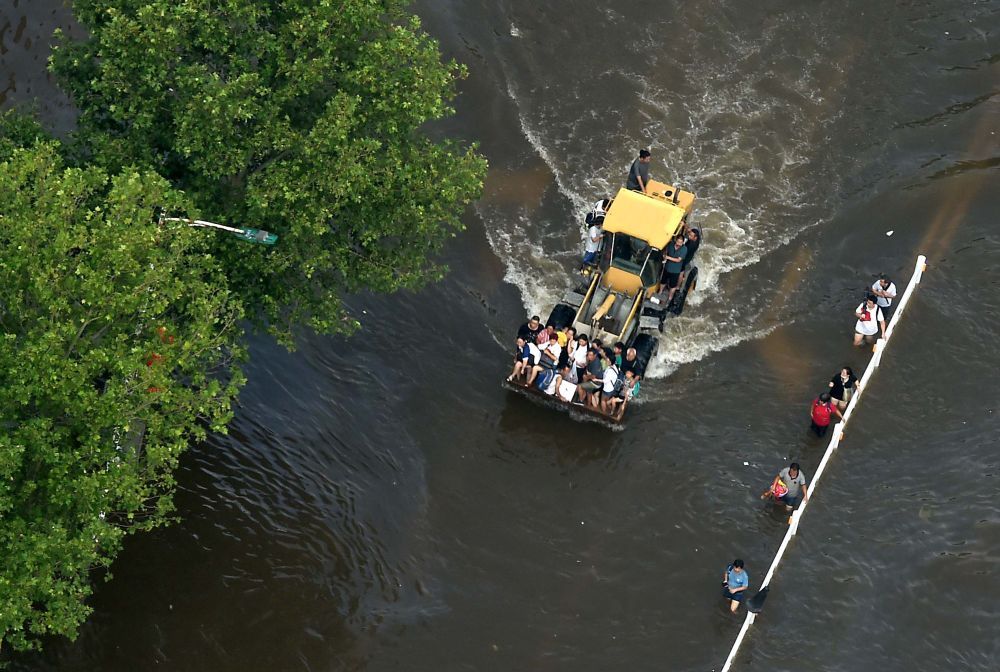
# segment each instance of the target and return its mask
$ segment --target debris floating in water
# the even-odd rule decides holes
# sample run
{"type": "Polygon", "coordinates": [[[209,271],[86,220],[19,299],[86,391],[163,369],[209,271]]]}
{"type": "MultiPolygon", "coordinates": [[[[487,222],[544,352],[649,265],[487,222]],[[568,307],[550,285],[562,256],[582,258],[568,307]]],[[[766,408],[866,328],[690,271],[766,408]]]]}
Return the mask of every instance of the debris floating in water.
{"type": "Polygon", "coordinates": [[[890,230],[886,232],[886,236],[889,237],[890,237],[894,234],[894,230],[890,230]]]}

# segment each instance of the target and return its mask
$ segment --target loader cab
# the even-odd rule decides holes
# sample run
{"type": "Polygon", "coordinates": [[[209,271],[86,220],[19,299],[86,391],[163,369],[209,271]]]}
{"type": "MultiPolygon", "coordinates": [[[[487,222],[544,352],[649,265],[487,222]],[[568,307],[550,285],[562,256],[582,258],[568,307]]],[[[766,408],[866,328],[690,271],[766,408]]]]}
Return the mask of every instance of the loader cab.
{"type": "Polygon", "coordinates": [[[653,247],[646,241],[640,238],[623,233],[612,233],[610,239],[606,245],[600,268],[604,274],[612,268],[638,277],[638,283],[644,290],[656,285],[662,270],[662,251],[653,247]]]}

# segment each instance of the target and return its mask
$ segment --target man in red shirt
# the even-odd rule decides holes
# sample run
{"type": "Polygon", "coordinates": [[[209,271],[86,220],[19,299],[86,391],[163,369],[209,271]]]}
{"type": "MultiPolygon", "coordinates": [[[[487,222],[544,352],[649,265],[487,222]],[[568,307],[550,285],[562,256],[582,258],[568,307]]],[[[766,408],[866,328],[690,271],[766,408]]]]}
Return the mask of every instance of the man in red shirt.
{"type": "Polygon", "coordinates": [[[842,420],[843,416],[837,407],[831,403],[831,396],[828,392],[824,392],[811,403],[811,429],[817,436],[821,437],[825,435],[831,422],[831,416],[835,414],[838,418],[842,420]]]}

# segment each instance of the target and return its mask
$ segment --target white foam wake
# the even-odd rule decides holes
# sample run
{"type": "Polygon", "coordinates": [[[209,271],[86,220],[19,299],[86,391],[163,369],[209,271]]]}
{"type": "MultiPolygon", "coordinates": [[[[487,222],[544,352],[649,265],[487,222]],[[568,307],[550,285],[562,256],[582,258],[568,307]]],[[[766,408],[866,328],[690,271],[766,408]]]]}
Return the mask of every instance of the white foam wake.
{"type": "MultiPolygon", "coordinates": [[[[642,73],[613,69],[595,78],[602,82],[626,81],[638,91],[635,100],[601,99],[593,83],[564,77],[518,85],[506,64],[502,64],[509,97],[515,106],[523,136],[550,170],[564,207],[514,206],[484,202],[478,206],[492,248],[506,263],[505,279],[520,288],[527,312],[546,316],[571,281],[571,272],[582,252],[582,216],[592,202],[616,191],[637,141],[618,126],[622,110],[630,106],[639,111],[644,141],[654,152],[654,176],[683,185],[698,195],[693,222],[706,236],[698,254],[699,284],[683,317],[667,321],[667,332],[649,375],[667,376],[679,367],[746,340],[764,337],[773,327],[760,324],[758,302],[748,301],[743,286],[728,287],[722,280],[729,272],[752,265],[821,220],[835,186],[829,181],[817,186],[815,138],[829,119],[815,116],[815,106],[826,94],[801,72],[787,85],[800,91],[803,103],[797,107],[756,89],[747,73],[730,64],[713,65],[710,59],[694,60],[687,82],[705,82],[705,89],[685,96],[642,73]],[[787,130],[781,135],[772,132],[776,126],[787,130]]],[[[737,59],[745,59],[773,45],[737,42],[731,46],[737,59]]],[[[531,75],[542,80],[547,71],[532,70],[531,75]]]]}

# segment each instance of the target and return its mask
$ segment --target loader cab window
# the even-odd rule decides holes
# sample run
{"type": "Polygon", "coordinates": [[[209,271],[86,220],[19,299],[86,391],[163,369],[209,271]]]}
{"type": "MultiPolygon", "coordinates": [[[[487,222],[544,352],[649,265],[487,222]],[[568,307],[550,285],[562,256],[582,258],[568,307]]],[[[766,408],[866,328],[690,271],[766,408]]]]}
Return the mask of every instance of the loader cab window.
{"type": "Polygon", "coordinates": [[[639,275],[652,249],[645,241],[620,233],[613,233],[611,244],[610,266],[632,274],[639,275]]]}
{"type": "Polygon", "coordinates": [[[659,278],[662,262],[661,254],[645,241],[622,233],[613,233],[611,240],[611,244],[606,246],[602,265],[605,269],[610,266],[640,277],[644,287],[655,285],[659,278]]]}
{"type": "Polygon", "coordinates": [[[647,259],[641,271],[640,276],[644,288],[648,288],[657,284],[661,276],[663,261],[661,251],[653,249],[647,259]]]}

